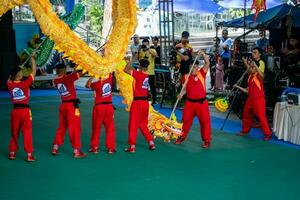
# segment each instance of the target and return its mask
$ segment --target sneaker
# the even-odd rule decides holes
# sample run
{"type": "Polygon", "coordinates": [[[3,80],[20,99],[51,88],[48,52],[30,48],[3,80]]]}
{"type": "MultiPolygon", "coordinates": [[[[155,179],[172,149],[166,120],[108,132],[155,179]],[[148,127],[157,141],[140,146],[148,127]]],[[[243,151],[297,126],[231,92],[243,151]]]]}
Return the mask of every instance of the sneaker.
{"type": "Polygon", "coordinates": [[[34,156],[32,154],[28,154],[26,160],[28,162],[34,162],[35,160],[34,156]]]}
{"type": "Polygon", "coordinates": [[[150,144],[149,146],[149,150],[152,151],[154,151],[156,147],[155,148],[155,144],[150,144]]]}
{"type": "Polygon", "coordinates": [[[117,151],[115,149],[108,149],[108,154],[113,154],[117,151]]]}
{"type": "Polygon", "coordinates": [[[175,140],[174,144],[178,145],[182,143],[186,138],[182,136],[180,136],[180,138],[179,136],[177,140],[176,138],[176,142],[175,140]]]}
{"type": "Polygon", "coordinates": [[[89,150],[90,153],[94,154],[98,154],[99,153],[98,148],[93,147],[92,146],[89,150]]]}
{"type": "Polygon", "coordinates": [[[76,158],[82,158],[86,157],[86,153],[85,155],[81,150],[78,151],[73,153],[73,157],[76,158]]]}
{"type": "Polygon", "coordinates": [[[54,148],[52,148],[51,153],[51,154],[55,156],[58,155],[58,149],[54,148]]]}
{"type": "Polygon", "coordinates": [[[202,143],[202,148],[205,148],[206,149],[210,147],[210,142],[208,141],[204,141],[203,145],[202,143]]]}
{"type": "Polygon", "coordinates": [[[264,141],[270,141],[272,137],[272,135],[267,135],[269,136],[264,136],[264,141]]]}
{"type": "Polygon", "coordinates": [[[124,149],[126,150],[123,151],[130,153],[135,153],[135,147],[132,147],[130,146],[124,149]]]}
{"type": "Polygon", "coordinates": [[[249,134],[244,132],[240,132],[236,135],[239,136],[247,136],[249,134]]]}
{"type": "Polygon", "coordinates": [[[9,152],[9,154],[8,158],[11,160],[15,160],[16,158],[16,153],[14,152],[9,152]]]}

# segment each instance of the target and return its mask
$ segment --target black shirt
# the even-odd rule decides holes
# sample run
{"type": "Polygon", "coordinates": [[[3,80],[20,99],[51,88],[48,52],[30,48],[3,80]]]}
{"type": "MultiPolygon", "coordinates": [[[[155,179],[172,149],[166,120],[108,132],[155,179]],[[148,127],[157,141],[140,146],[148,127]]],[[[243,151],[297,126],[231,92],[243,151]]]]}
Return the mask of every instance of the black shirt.
{"type": "Polygon", "coordinates": [[[157,53],[158,57],[155,58],[155,64],[156,64],[160,65],[161,63],[161,50],[160,46],[154,47],[153,45],[149,48],[155,49],[157,53]]]}

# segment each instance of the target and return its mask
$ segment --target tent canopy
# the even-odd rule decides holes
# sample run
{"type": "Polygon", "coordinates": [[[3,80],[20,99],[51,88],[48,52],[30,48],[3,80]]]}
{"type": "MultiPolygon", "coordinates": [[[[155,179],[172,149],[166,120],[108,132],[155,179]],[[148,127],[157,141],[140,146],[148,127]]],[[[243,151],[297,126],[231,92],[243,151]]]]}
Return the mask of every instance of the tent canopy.
{"type": "Polygon", "coordinates": [[[211,0],[200,0],[202,1],[196,0],[174,0],[174,11],[187,11],[203,13],[209,13],[214,14],[222,12],[224,9],[223,7],[216,3],[211,0]]]}
{"type": "MultiPolygon", "coordinates": [[[[254,14],[249,15],[245,17],[245,20],[246,28],[251,29],[266,28],[270,28],[271,23],[273,27],[279,24],[283,18],[285,18],[289,13],[292,15],[292,19],[293,27],[300,27],[300,6],[296,7],[285,4],[283,4],[266,10],[259,13],[256,19],[256,21],[254,21],[254,14]]],[[[220,26],[226,27],[243,28],[244,26],[244,17],[240,17],[242,18],[235,19],[230,21],[219,23],[220,26]]]]}

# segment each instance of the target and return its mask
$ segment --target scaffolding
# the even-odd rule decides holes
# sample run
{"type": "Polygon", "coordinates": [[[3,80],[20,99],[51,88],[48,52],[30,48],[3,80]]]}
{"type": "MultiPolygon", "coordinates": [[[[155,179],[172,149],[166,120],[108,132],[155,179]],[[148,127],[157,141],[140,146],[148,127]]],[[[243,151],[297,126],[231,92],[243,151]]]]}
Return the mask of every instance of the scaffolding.
{"type": "Polygon", "coordinates": [[[174,17],[173,0],[160,0],[158,1],[159,13],[159,23],[160,39],[161,53],[162,57],[161,57],[163,65],[168,66],[169,64],[169,53],[174,43],[174,17]]]}

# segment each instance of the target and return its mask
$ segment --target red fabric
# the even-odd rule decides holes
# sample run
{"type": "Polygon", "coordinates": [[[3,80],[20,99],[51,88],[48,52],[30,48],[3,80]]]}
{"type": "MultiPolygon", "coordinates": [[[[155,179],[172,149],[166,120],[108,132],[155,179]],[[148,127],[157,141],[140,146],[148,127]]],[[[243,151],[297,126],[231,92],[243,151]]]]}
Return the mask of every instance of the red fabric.
{"type": "Polygon", "coordinates": [[[13,109],[11,112],[11,138],[9,146],[9,151],[12,152],[16,152],[18,149],[18,138],[21,130],[22,134],[23,132],[24,149],[26,153],[31,153],[33,152],[32,131],[32,124],[31,113],[29,108],[19,108],[17,109],[13,109]]]}
{"type": "Polygon", "coordinates": [[[107,79],[101,80],[98,81],[91,84],[91,90],[92,88],[95,92],[95,104],[98,104],[104,102],[112,102],[112,77],[110,74],[109,77],[107,79]]]}
{"type": "Polygon", "coordinates": [[[114,149],[116,148],[115,135],[114,112],[113,105],[111,104],[100,104],[93,107],[92,125],[91,146],[92,147],[97,148],[99,147],[99,143],[101,128],[101,127],[103,123],[106,131],[106,147],[109,149],[114,149]]]}
{"type": "Polygon", "coordinates": [[[133,76],[134,80],[133,87],[133,91],[134,97],[148,97],[149,80],[148,75],[143,72],[139,71],[133,70],[131,75],[133,76]]]}
{"type": "Polygon", "coordinates": [[[65,135],[68,128],[68,130],[72,147],[75,149],[80,149],[81,147],[80,135],[81,133],[81,121],[79,108],[75,108],[73,102],[68,102],[66,103],[62,103],[59,108],[59,126],[56,132],[56,133],[53,144],[62,145],[64,142],[65,135]]]}
{"type": "Polygon", "coordinates": [[[188,134],[192,125],[194,117],[197,116],[200,124],[200,128],[201,136],[203,141],[210,142],[211,140],[211,125],[209,109],[208,105],[208,101],[206,100],[202,103],[195,102],[191,102],[187,100],[184,107],[183,114],[183,120],[182,118],[183,124],[183,128],[182,126],[183,133],[183,137],[186,137],[188,134]]]}
{"type": "Polygon", "coordinates": [[[248,133],[250,130],[252,126],[253,116],[255,115],[258,119],[261,126],[261,128],[263,132],[266,136],[270,136],[272,133],[269,127],[267,119],[265,112],[266,109],[265,104],[265,99],[264,97],[260,97],[252,98],[248,97],[243,111],[242,122],[242,132],[244,133],[248,133]]]}
{"type": "Polygon", "coordinates": [[[248,79],[248,96],[249,98],[264,97],[264,90],[263,81],[259,76],[258,74],[253,74],[255,75],[250,75],[248,79]]]}
{"type": "Polygon", "coordinates": [[[33,81],[33,77],[31,74],[26,80],[22,81],[12,81],[8,80],[7,82],[7,86],[10,94],[12,103],[14,104],[18,103],[19,104],[27,104],[29,103],[30,93],[30,87],[33,81]]]}
{"type": "MultiPolygon", "coordinates": [[[[206,89],[205,80],[207,72],[202,68],[196,73],[198,74],[195,75],[191,74],[188,81],[186,86],[186,90],[187,98],[194,99],[200,99],[205,97],[206,95],[206,89]]],[[[183,84],[185,82],[186,76],[184,76],[183,80],[183,84]]]]}
{"type": "Polygon", "coordinates": [[[54,83],[58,90],[61,96],[61,98],[63,101],[75,99],[77,98],[74,82],[79,79],[79,74],[76,72],[72,73],[68,75],[65,75],[61,77],[54,79],[54,83]]]}
{"type": "Polygon", "coordinates": [[[138,129],[140,129],[147,142],[148,142],[154,139],[153,138],[148,128],[148,120],[149,106],[148,101],[144,100],[134,100],[131,105],[130,111],[129,126],[128,124],[129,133],[128,144],[131,145],[135,145],[138,132],[138,129]]]}

